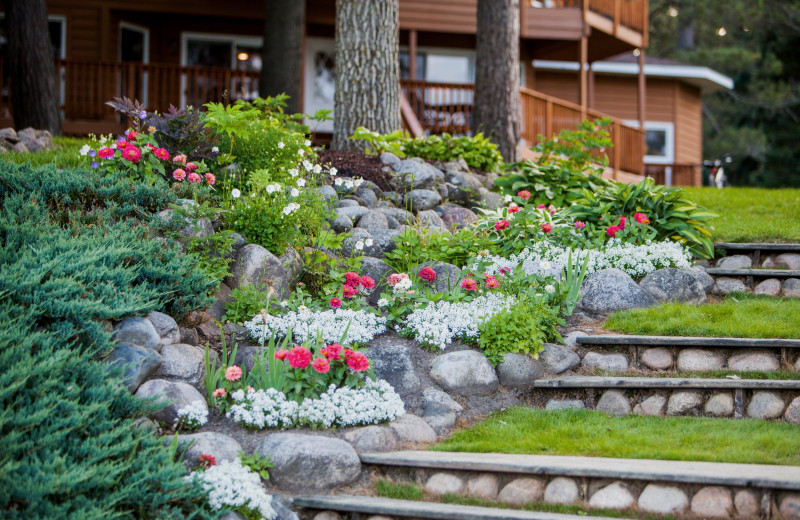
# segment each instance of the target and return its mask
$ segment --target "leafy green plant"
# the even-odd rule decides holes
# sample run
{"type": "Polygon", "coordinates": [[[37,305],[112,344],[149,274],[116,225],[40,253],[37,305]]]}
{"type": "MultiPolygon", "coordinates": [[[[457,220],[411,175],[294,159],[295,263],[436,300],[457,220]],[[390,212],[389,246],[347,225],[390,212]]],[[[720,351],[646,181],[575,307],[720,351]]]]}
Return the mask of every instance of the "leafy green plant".
{"type": "Polygon", "coordinates": [[[275,353],[279,350],[285,350],[291,345],[292,331],[290,327],[280,346],[277,340],[278,336],[274,333],[270,335],[269,342],[262,336],[260,344],[268,349],[266,353],[262,352],[255,361],[253,369],[246,376],[245,381],[245,385],[253,387],[257,389],[265,389],[269,388],[282,389],[285,383],[285,379],[283,365],[276,360],[275,353]]]}
{"type": "Polygon", "coordinates": [[[241,460],[243,466],[246,466],[256,473],[264,480],[269,480],[269,468],[275,467],[271,460],[271,456],[267,455],[262,457],[255,449],[252,454],[248,455],[243,452],[239,452],[239,457],[241,460]]]}
{"type": "Polygon", "coordinates": [[[386,253],[386,261],[398,272],[410,271],[413,266],[429,261],[440,261],[460,266],[464,265],[473,257],[482,251],[495,253],[497,249],[486,231],[475,227],[468,227],[453,232],[433,230],[415,226],[407,226],[403,232],[392,240],[397,244],[393,251],[386,253]]]}
{"type": "Polygon", "coordinates": [[[258,285],[247,284],[232,290],[230,299],[225,303],[225,314],[222,318],[223,321],[232,323],[241,324],[251,319],[263,309],[269,309],[271,299],[269,295],[270,289],[265,283],[258,285]]]}
{"type": "Polygon", "coordinates": [[[573,263],[572,251],[570,250],[567,263],[563,269],[562,279],[560,283],[564,297],[562,307],[564,316],[571,316],[580,298],[580,288],[585,277],[589,261],[589,256],[588,254],[582,264],[573,263]]]}
{"type": "Polygon", "coordinates": [[[339,255],[344,239],[351,237],[351,233],[345,233],[337,234],[330,230],[323,229],[315,239],[312,246],[304,250],[302,254],[304,263],[303,272],[303,282],[311,293],[321,293],[331,296],[341,288],[341,279],[344,272],[357,272],[361,269],[362,255],[347,257],[339,255]]]}
{"type": "Polygon", "coordinates": [[[376,155],[385,152],[391,153],[401,158],[406,157],[404,150],[404,145],[408,140],[408,135],[401,130],[397,130],[388,134],[381,134],[370,130],[360,125],[349,139],[366,141],[369,146],[364,150],[368,154],[376,155]]]}
{"type": "Polygon", "coordinates": [[[250,122],[258,118],[258,112],[251,110],[243,110],[243,105],[239,104],[229,105],[225,105],[221,103],[206,103],[204,106],[206,109],[203,120],[204,124],[210,128],[218,134],[227,136],[229,143],[229,150],[227,154],[219,155],[218,160],[223,164],[230,164],[233,160],[233,149],[235,138],[246,138],[251,135],[252,129],[250,122]]]}
{"type": "Polygon", "coordinates": [[[237,353],[238,345],[234,344],[233,349],[229,352],[227,347],[225,333],[224,329],[221,323],[216,323],[220,330],[221,342],[221,360],[211,354],[210,347],[206,344],[204,355],[204,366],[205,370],[203,378],[203,383],[207,393],[207,400],[214,406],[220,406],[224,410],[227,404],[227,399],[219,399],[214,394],[218,388],[223,388],[227,391],[231,390],[231,386],[224,376],[227,368],[232,365],[237,353]]]}
{"type": "Polygon", "coordinates": [[[471,137],[467,136],[455,137],[447,133],[435,135],[407,140],[404,144],[404,153],[408,156],[440,161],[451,161],[462,159],[471,167],[482,171],[491,172],[498,172],[503,164],[503,159],[495,144],[479,133],[471,137]]]}

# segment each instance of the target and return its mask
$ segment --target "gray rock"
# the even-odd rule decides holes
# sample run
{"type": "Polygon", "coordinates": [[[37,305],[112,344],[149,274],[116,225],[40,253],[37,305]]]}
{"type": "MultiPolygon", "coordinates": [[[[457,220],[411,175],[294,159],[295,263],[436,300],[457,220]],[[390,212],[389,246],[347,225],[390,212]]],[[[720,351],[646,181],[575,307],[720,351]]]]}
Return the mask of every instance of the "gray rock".
{"type": "Polygon", "coordinates": [[[357,188],[355,192],[355,196],[362,200],[364,205],[369,208],[375,208],[377,204],[378,200],[377,196],[370,186],[367,185],[365,180],[365,182],[357,188]]]}
{"type": "Polygon", "coordinates": [[[479,396],[490,395],[497,390],[499,383],[496,373],[490,362],[479,352],[470,350],[451,352],[437,356],[434,360],[429,374],[431,378],[448,392],[463,395],[472,395],[479,396]]]}
{"type": "MultiPolygon", "coordinates": [[[[362,255],[365,257],[384,258],[385,254],[380,242],[372,236],[382,233],[393,233],[397,234],[397,231],[391,230],[377,230],[370,232],[362,228],[353,228],[351,236],[344,239],[342,243],[342,255],[349,257],[362,255]],[[360,243],[361,249],[358,248],[360,243]]],[[[389,240],[386,246],[389,247],[394,244],[389,240]]]]}
{"type": "Polygon", "coordinates": [[[636,415],[659,416],[663,416],[665,412],[667,401],[666,397],[661,395],[653,395],[634,406],[633,411],[636,415]]]}
{"type": "Polygon", "coordinates": [[[715,282],[713,277],[707,273],[705,269],[696,266],[682,270],[692,276],[701,283],[705,292],[710,293],[714,286],[715,282]]]}
{"type": "Polygon", "coordinates": [[[147,318],[153,325],[160,338],[160,342],[162,346],[178,343],[180,342],[180,333],[179,328],[175,320],[170,316],[160,312],[154,311],[149,314],[147,318]]]}
{"type": "Polygon", "coordinates": [[[369,231],[378,230],[384,230],[389,229],[387,217],[382,213],[375,211],[370,211],[359,219],[357,227],[365,229],[369,231]]]}
{"type": "Polygon", "coordinates": [[[368,298],[371,304],[375,305],[380,297],[381,293],[388,288],[385,280],[392,271],[389,265],[382,259],[371,257],[363,257],[360,272],[361,276],[369,276],[375,281],[376,287],[370,293],[368,298]]]}
{"type": "Polygon", "coordinates": [[[337,233],[342,233],[350,231],[353,227],[353,223],[352,219],[348,216],[344,215],[340,215],[332,220],[330,224],[332,229],[337,233]]]}
{"type": "Polygon", "coordinates": [[[437,441],[437,434],[427,422],[418,416],[411,414],[406,414],[387,425],[395,434],[401,442],[418,443],[432,443],[437,441]]]}
{"type": "Polygon", "coordinates": [[[463,187],[468,188],[476,192],[484,185],[477,176],[468,172],[460,171],[451,169],[445,171],[444,177],[445,181],[459,187],[463,187]]]}
{"type": "Polygon", "coordinates": [[[800,494],[788,494],[783,499],[780,505],[779,512],[783,520],[800,520],[800,494]]]}
{"type": "Polygon", "coordinates": [[[418,391],[420,384],[420,379],[416,372],[409,347],[401,343],[396,344],[385,344],[369,348],[368,356],[376,377],[386,380],[403,398],[418,391]]]}
{"type": "Polygon", "coordinates": [[[742,280],[736,278],[726,277],[717,277],[712,291],[714,294],[725,295],[735,292],[748,292],[748,288],[742,280]]]}
{"type": "Polygon", "coordinates": [[[536,379],[542,378],[544,371],[541,363],[537,360],[528,355],[513,353],[508,353],[503,356],[503,361],[499,363],[496,369],[500,384],[505,387],[525,391],[530,389],[536,379]]]}
{"type": "Polygon", "coordinates": [[[772,269],[776,268],[775,260],[775,256],[767,256],[762,262],[761,267],[765,269],[772,269]]]}
{"type": "Polygon", "coordinates": [[[628,488],[621,482],[615,482],[606,486],[594,493],[589,501],[589,505],[594,508],[621,510],[631,508],[635,503],[636,499],[628,488]]]}
{"type": "Polygon", "coordinates": [[[581,361],[580,357],[575,353],[558,345],[550,343],[545,343],[543,351],[539,355],[539,360],[543,366],[545,371],[554,374],[560,374],[568,370],[576,369],[580,365],[581,361]]]}
{"type": "Polygon", "coordinates": [[[466,490],[468,496],[488,500],[496,500],[498,496],[498,492],[499,484],[497,476],[492,474],[483,474],[469,479],[467,483],[466,490]]]}
{"type": "Polygon", "coordinates": [[[689,504],[688,498],[682,490],[676,487],[654,484],[647,485],[639,497],[637,505],[639,509],[645,512],[649,512],[663,514],[683,513],[687,508],[689,504]]]}
{"type": "Polygon", "coordinates": [[[747,413],[749,417],[764,419],[774,419],[781,416],[784,413],[785,403],[775,392],[759,391],[754,393],[748,406],[747,413]]]}
{"type": "Polygon", "coordinates": [[[583,401],[579,400],[555,399],[550,399],[546,404],[545,409],[548,410],[576,409],[584,409],[585,405],[583,401]]]}
{"type": "Polygon", "coordinates": [[[335,210],[337,216],[345,216],[350,218],[354,223],[358,221],[363,216],[370,212],[370,209],[362,206],[358,206],[346,207],[340,207],[335,210]]]}
{"type": "Polygon", "coordinates": [[[518,478],[513,480],[503,487],[497,498],[500,501],[513,506],[520,506],[541,501],[544,494],[544,485],[541,479],[535,478],[518,478]]]}
{"type": "Polygon", "coordinates": [[[221,520],[248,520],[242,515],[234,511],[232,511],[227,513],[221,517],[221,520]]]}
{"type": "Polygon", "coordinates": [[[473,211],[467,208],[459,207],[445,208],[441,216],[442,224],[448,229],[462,229],[477,221],[478,217],[473,211]]]}
{"type": "Polygon", "coordinates": [[[414,222],[414,214],[404,209],[396,208],[386,208],[380,207],[376,210],[383,214],[388,218],[390,217],[396,219],[399,223],[404,224],[409,224],[414,222]]]}
{"type": "Polygon", "coordinates": [[[268,356],[268,348],[259,346],[240,346],[237,350],[233,363],[245,369],[249,374],[253,370],[257,362],[260,360],[265,364],[265,368],[268,368],[269,361],[268,356]]]}
{"type": "Polygon", "coordinates": [[[628,368],[628,362],[627,357],[623,354],[603,354],[596,352],[588,352],[584,357],[581,363],[581,366],[589,369],[593,368],[613,372],[625,372],[628,368]]]}
{"type": "Polygon", "coordinates": [[[161,357],[155,350],[137,345],[133,345],[125,342],[119,342],[115,346],[111,353],[104,359],[110,368],[122,368],[122,378],[125,385],[130,392],[135,392],[137,388],[161,367],[162,359],[161,357]]]}
{"type": "Polygon", "coordinates": [[[800,297],[800,279],[796,278],[788,278],[783,281],[781,295],[784,297],[800,297]]]}
{"type": "Polygon", "coordinates": [[[293,502],[289,499],[282,495],[277,493],[271,493],[272,495],[271,505],[277,516],[276,516],[275,520],[301,520],[298,514],[292,510],[293,506],[293,502]]]}
{"type": "Polygon", "coordinates": [[[424,228],[432,229],[437,230],[442,230],[447,229],[443,221],[435,211],[431,210],[427,210],[423,211],[420,211],[418,216],[419,224],[424,228]]]}
{"type": "Polygon", "coordinates": [[[618,416],[631,414],[631,406],[628,398],[623,391],[617,390],[607,390],[597,403],[596,410],[618,416]]]}
{"type": "Polygon", "coordinates": [[[564,336],[564,342],[567,347],[572,350],[576,350],[578,343],[576,338],[585,337],[589,335],[585,332],[581,331],[574,331],[564,336]]]}
{"type": "Polygon", "coordinates": [[[450,473],[438,472],[431,476],[425,484],[425,491],[435,496],[440,496],[448,494],[460,494],[464,489],[464,484],[463,480],[450,473]]]}
{"type": "Polygon", "coordinates": [[[727,363],[729,369],[739,371],[776,371],[780,369],[780,363],[776,355],[770,353],[757,351],[738,353],[730,357],[727,363]]]}
{"type": "Polygon", "coordinates": [[[412,211],[416,212],[433,209],[442,201],[440,194],[435,191],[424,189],[414,189],[404,197],[404,203],[405,205],[411,208],[412,211]]]}
{"type": "Polygon", "coordinates": [[[204,370],[204,351],[202,348],[184,344],[164,345],[161,353],[163,362],[155,375],[159,378],[174,381],[188,383],[193,385],[197,384],[201,381],[204,370]]]}
{"type": "Polygon", "coordinates": [[[316,514],[313,518],[313,520],[342,520],[341,515],[334,511],[323,511],[316,514]]]}
{"type": "MultiPolygon", "coordinates": [[[[215,300],[214,302],[207,312],[213,319],[220,320],[226,313],[226,305],[232,298],[232,291],[226,284],[221,283],[214,295],[215,300]]],[[[182,333],[178,341],[186,343],[182,333]]],[[[197,343],[189,343],[193,345],[197,343]]]]}
{"type": "Polygon", "coordinates": [[[715,486],[706,486],[696,492],[691,501],[691,512],[695,515],[706,518],[730,518],[733,514],[734,506],[730,490],[723,487],[715,486]]]}
{"type": "Polygon", "coordinates": [[[145,347],[159,351],[161,350],[161,338],[152,323],[145,318],[137,317],[131,317],[124,320],[114,326],[114,330],[113,339],[118,342],[124,342],[145,347]]]}
{"type": "Polygon", "coordinates": [[[793,424],[800,424],[800,397],[796,397],[791,401],[784,414],[784,419],[789,422],[793,424]]]}
{"type": "Polygon", "coordinates": [[[645,276],[639,283],[640,287],[646,291],[661,303],[674,301],[695,304],[705,303],[706,293],[702,283],[693,275],[683,270],[674,268],[666,268],[657,270],[645,276]]]}
{"type": "Polygon", "coordinates": [[[774,278],[770,278],[763,281],[759,283],[755,286],[753,291],[755,294],[759,294],[771,296],[779,296],[781,289],[781,284],[780,280],[774,278]]]}
{"type": "Polygon", "coordinates": [[[225,282],[232,290],[247,285],[259,286],[263,283],[270,285],[274,291],[274,298],[284,299],[288,296],[301,272],[303,263],[298,253],[289,246],[281,256],[277,257],[265,248],[256,244],[248,244],[240,249],[231,268],[232,275],[226,278],[225,282]]]}
{"type": "Polygon", "coordinates": [[[142,384],[138,389],[135,394],[138,398],[152,398],[158,396],[157,402],[166,403],[165,407],[150,414],[149,417],[157,421],[162,421],[171,426],[177,418],[177,414],[179,410],[198,401],[202,403],[202,408],[208,410],[205,398],[196,389],[187,383],[166,381],[162,379],[152,379],[142,384]]]}
{"type": "Polygon", "coordinates": [[[545,503],[556,504],[571,504],[579,501],[580,497],[578,485],[573,479],[562,477],[557,477],[550,482],[545,489],[543,498],[545,503]]]}
{"type": "Polygon", "coordinates": [[[361,463],[355,450],[351,445],[340,439],[295,433],[275,433],[267,436],[256,450],[262,456],[271,456],[274,466],[269,470],[271,482],[284,489],[319,491],[333,488],[353,482],[361,475],[361,463]]]}
{"type": "Polygon", "coordinates": [[[337,205],[337,208],[352,208],[359,207],[363,206],[356,200],[351,198],[349,199],[344,199],[339,201],[337,205]]]}
{"type": "Polygon", "coordinates": [[[134,422],[134,426],[139,429],[141,429],[148,432],[154,436],[159,436],[159,428],[158,424],[154,421],[146,417],[142,417],[134,422]]]}
{"type": "Polygon", "coordinates": [[[582,295],[578,305],[586,311],[593,313],[607,313],[622,310],[651,306],[657,303],[656,299],[637,285],[628,274],[618,269],[612,268],[598,271],[590,275],[584,280],[581,290],[582,295]]]}
{"type": "Polygon", "coordinates": [[[482,188],[479,190],[480,194],[480,206],[488,210],[496,210],[503,206],[503,201],[501,196],[497,193],[489,191],[485,188],[482,188]]]}
{"type": "Polygon", "coordinates": [[[181,335],[181,342],[187,344],[196,345],[200,343],[200,339],[196,329],[194,328],[188,328],[180,327],[181,335]]]}
{"type": "Polygon", "coordinates": [[[703,398],[701,393],[697,391],[675,391],[669,398],[667,409],[667,415],[673,416],[680,415],[684,415],[696,412],[703,404],[703,398]]]}
{"type": "Polygon", "coordinates": [[[345,438],[353,447],[358,453],[367,452],[376,452],[391,451],[396,448],[397,441],[394,432],[389,428],[382,426],[368,426],[355,429],[346,433],[345,438]]]}
{"type": "Polygon", "coordinates": [[[322,195],[328,202],[335,201],[337,197],[336,190],[332,186],[328,185],[323,185],[319,187],[319,191],[322,195]]]}
{"type": "Polygon", "coordinates": [[[6,140],[12,143],[19,142],[19,138],[14,128],[9,127],[0,129],[0,140],[6,140]]]}
{"type": "Polygon", "coordinates": [[[684,349],[679,353],[677,361],[677,370],[683,372],[683,371],[690,372],[712,371],[722,369],[724,365],[724,360],[723,356],[717,353],[710,351],[698,349],[684,349]]]}
{"type": "Polygon", "coordinates": [[[435,261],[437,262],[426,262],[412,268],[412,273],[416,275],[421,270],[426,267],[430,267],[436,274],[436,278],[432,285],[433,289],[435,293],[440,293],[449,291],[458,287],[462,277],[462,271],[455,265],[443,262],[435,261]]]}
{"type": "Polygon", "coordinates": [[[457,413],[463,411],[464,407],[450,397],[450,395],[434,387],[428,387],[423,391],[422,396],[421,409],[436,407],[449,410],[457,413]]]}
{"type": "MultiPolygon", "coordinates": [[[[235,460],[243,449],[239,442],[228,436],[221,433],[213,432],[199,432],[201,433],[183,434],[178,436],[178,442],[181,444],[187,444],[191,443],[191,447],[184,453],[184,461],[191,467],[199,466],[200,462],[199,457],[204,454],[213,456],[218,464],[223,461],[231,461],[235,460]]],[[[164,440],[167,442],[172,439],[168,438],[164,440]]]]}
{"type": "Polygon", "coordinates": [[[734,409],[734,401],[732,396],[728,393],[716,393],[705,403],[704,410],[705,414],[717,417],[729,417],[733,415],[734,409]]]}
{"type": "Polygon", "coordinates": [[[795,270],[800,270],[800,254],[794,253],[783,253],[775,257],[775,261],[776,267],[784,269],[795,270]]]}
{"type": "Polygon", "coordinates": [[[389,182],[393,187],[399,191],[406,191],[410,188],[414,190],[433,188],[438,176],[442,174],[434,167],[424,162],[418,162],[410,160],[403,160],[394,169],[397,175],[389,182]]]}
{"type": "Polygon", "coordinates": [[[754,491],[746,489],[742,489],[737,491],[734,498],[734,505],[739,516],[747,518],[754,518],[759,516],[761,500],[754,491]]]}
{"type": "Polygon", "coordinates": [[[394,218],[389,216],[386,216],[389,228],[390,229],[399,229],[401,226],[400,222],[394,218]]]}
{"type": "Polygon", "coordinates": [[[717,268],[732,269],[746,269],[752,267],[752,260],[749,256],[743,255],[733,255],[731,256],[722,258],[717,261],[716,266],[717,268]]]}
{"type": "Polygon", "coordinates": [[[398,168],[401,162],[400,158],[393,154],[389,152],[384,152],[380,154],[380,160],[382,163],[391,167],[394,169],[398,168]]]}
{"type": "Polygon", "coordinates": [[[672,367],[673,361],[673,356],[670,350],[664,347],[657,347],[653,348],[649,348],[642,353],[641,362],[644,366],[653,370],[666,370],[672,367]]]}

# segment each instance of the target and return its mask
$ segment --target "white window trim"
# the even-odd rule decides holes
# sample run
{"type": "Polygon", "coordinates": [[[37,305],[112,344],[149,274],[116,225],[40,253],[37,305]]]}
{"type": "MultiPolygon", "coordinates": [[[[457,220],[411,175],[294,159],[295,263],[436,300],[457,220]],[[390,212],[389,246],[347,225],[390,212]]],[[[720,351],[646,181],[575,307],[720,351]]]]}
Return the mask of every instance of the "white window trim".
{"type": "MultiPolygon", "coordinates": [[[[66,36],[67,26],[67,17],[64,15],[47,15],[47,22],[59,22],[62,28],[61,32],[60,51],[60,55],[55,58],[62,59],[66,59],[66,46],[67,40],[66,36]]],[[[5,13],[0,11],[0,19],[5,19],[5,13]]]]}
{"type": "Polygon", "coordinates": [[[121,30],[125,29],[143,34],[144,47],[143,52],[143,58],[142,63],[147,64],[149,63],[150,55],[149,57],[150,49],[150,32],[149,28],[124,21],[119,23],[118,52],[118,60],[121,60],[122,51],[121,38],[121,30]]]}
{"type": "MultiPolygon", "coordinates": [[[[665,147],[667,151],[667,156],[659,156],[645,155],[644,162],[651,164],[673,164],[675,161],[675,136],[674,123],[670,122],[649,121],[645,121],[644,126],[644,130],[661,130],[665,131],[665,147]]],[[[625,120],[624,124],[635,128],[639,127],[639,121],[625,120]]]]}
{"type": "Polygon", "coordinates": [[[255,36],[246,36],[231,34],[189,32],[181,32],[181,41],[180,62],[182,66],[187,66],[188,48],[188,40],[198,40],[212,42],[226,42],[231,43],[231,60],[232,68],[236,61],[236,48],[237,44],[244,44],[248,46],[259,46],[263,45],[263,38],[255,36]]]}

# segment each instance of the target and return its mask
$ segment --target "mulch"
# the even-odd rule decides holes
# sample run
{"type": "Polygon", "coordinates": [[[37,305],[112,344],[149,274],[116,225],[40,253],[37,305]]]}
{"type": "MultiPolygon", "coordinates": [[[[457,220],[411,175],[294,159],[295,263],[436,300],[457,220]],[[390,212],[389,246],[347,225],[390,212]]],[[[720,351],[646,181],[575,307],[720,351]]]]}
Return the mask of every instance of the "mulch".
{"type": "Polygon", "coordinates": [[[391,175],[380,170],[384,166],[377,156],[370,156],[360,152],[353,152],[337,150],[324,149],[319,152],[319,163],[323,165],[329,163],[338,170],[338,175],[349,177],[358,177],[373,182],[383,191],[393,191],[389,183],[391,175]]]}

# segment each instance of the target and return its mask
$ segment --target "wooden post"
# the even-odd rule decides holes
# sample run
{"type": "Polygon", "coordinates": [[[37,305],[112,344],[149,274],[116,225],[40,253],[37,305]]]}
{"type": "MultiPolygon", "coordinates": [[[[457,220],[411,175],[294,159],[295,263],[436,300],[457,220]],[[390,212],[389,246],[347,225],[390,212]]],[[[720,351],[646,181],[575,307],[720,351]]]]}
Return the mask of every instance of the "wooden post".
{"type": "Polygon", "coordinates": [[[621,0],[614,0],[614,15],[613,32],[614,36],[618,36],[619,29],[621,16],[621,0]]]}
{"type": "Polygon", "coordinates": [[[588,63],[588,108],[594,108],[595,104],[595,74],[591,63],[588,63]]]}
{"type": "Polygon", "coordinates": [[[620,140],[621,132],[619,120],[615,119],[613,123],[613,131],[612,136],[611,158],[613,170],[613,180],[617,181],[618,177],[620,159],[619,148],[621,144],[621,138],[620,140]]]}
{"type": "Polygon", "coordinates": [[[586,112],[588,96],[588,72],[586,67],[588,60],[588,36],[582,35],[580,42],[580,60],[579,58],[580,91],[581,120],[586,120],[586,112]]]}
{"type": "Polygon", "coordinates": [[[645,111],[646,103],[646,77],[644,72],[645,62],[645,49],[639,49],[638,64],[639,64],[638,81],[638,109],[637,114],[639,122],[639,128],[643,130],[646,117],[645,111]]]}
{"type": "Polygon", "coordinates": [[[411,80],[417,80],[417,33],[416,29],[410,29],[409,32],[409,75],[411,80]]]}
{"type": "Polygon", "coordinates": [[[553,104],[549,97],[546,101],[545,126],[545,138],[550,140],[553,136],[553,121],[554,115],[553,104]]]}

